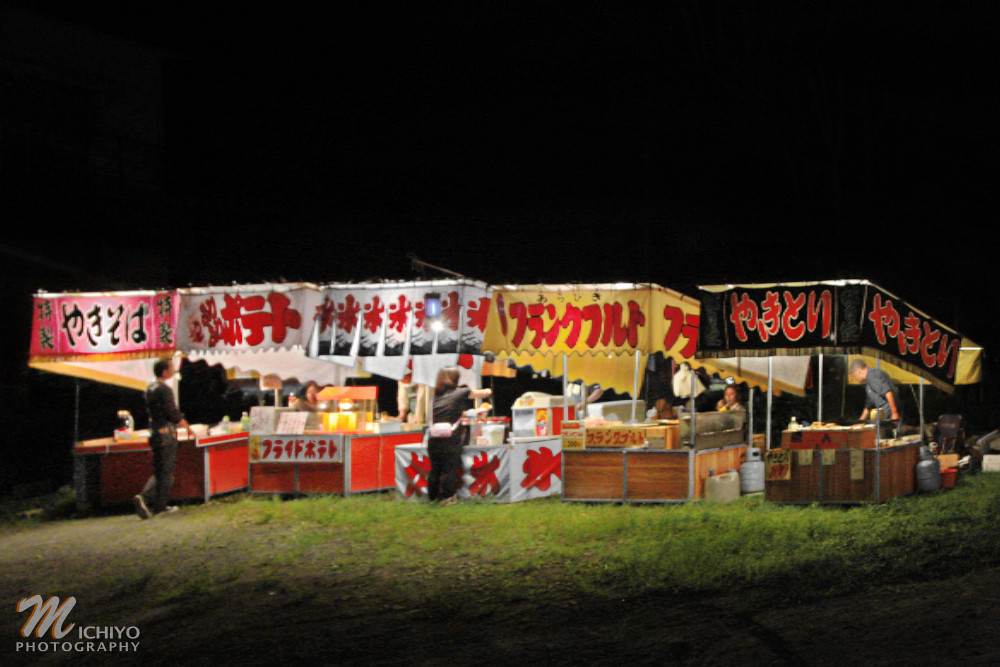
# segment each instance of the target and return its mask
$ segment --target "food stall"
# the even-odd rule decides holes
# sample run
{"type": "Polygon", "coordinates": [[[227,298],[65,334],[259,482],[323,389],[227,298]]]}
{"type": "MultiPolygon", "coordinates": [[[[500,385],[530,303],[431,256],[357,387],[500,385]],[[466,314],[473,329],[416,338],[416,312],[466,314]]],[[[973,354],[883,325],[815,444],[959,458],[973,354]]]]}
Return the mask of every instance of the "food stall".
{"type": "MultiPolygon", "coordinates": [[[[293,284],[175,290],[92,293],[38,293],[35,298],[29,365],[40,370],[143,391],[153,379],[152,365],[157,358],[186,357],[257,375],[274,373],[324,382],[339,380],[340,374],[333,365],[306,357],[303,344],[311,330],[309,315],[319,299],[318,289],[305,283],[293,284]]],[[[147,430],[127,427],[107,437],[83,440],[74,437],[74,488],[78,507],[89,508],[129,502],[152,472],[147,430]]],[[[235,414],[232,425],[193,425],[190,431],[181,430],[173,494],[174,499],[204,498],[248,488],[248,437],[235,414]]],[[[177,392],[176,376],[171,385],[177,392]]]]}
{"type": "Polygon", "coordinates": [[[313,493],[350,494],[390,489],[394,486],[396,446],[418,442],[422,439],[423,425],[378,421],[376,409],[377,387],[371,386],[325,387],[318,395],[319,405],[316,411],[299,411],[292,408],[257,407],[252,409],[249,441],[250,479],[249,487],[252,493],[304,494],[313,493]]]}
{"type": "MultiPolygon", "coordinates": [[[[695,447],[693,442],[681,443],[682,430],[689,440],[690,421],[646,422],[646,403],[637,399],[641,376],[648,356],[658,351],[677,362],[692,361],[697,341],[699,302],[659,285],[624,283],[616,284],[580,284],[494,287],[494,296],[482,350],[563,379],[565,396],[570,382],[580,381],[632,395],[631,406],[615,406],[615,410],[585,410],[581,415],[571,414],[569,405],[559,423],[561,437],[542,445],[560,459],[558,471],[563,501],[610,502],[675,502],[701,498],[710,469],[723,471],[739,465],[748,440],[742,425],[734,440],[720,441],[715,446],[695,447]],[[612,419],[601,418],[600,413],[616,416],[612,419]]],[[[530,444],[531,437],[514,438],[512,444],[530,444]]]]}
{"type": "Polygon", "coordinates": [[[486,285],[465,279],[384,283],[341,283],[317,287],[308,308],[312,320],[303,342],[303,359],[329,369],[314,412],[301,412],[282,405],[252,410],[249,453],[249,488],[252,493],[331,493],[348,495],[394,488],[396,446],[421,442],[425,417],[419,414],[407,424],[378,413],[376,386],[347,385],[347,378],[375,375],[432,386],[441,366],[462,365],[477,383],[475,371],[481,364],[476,312],[488,299],[486,285]],[[429,315],[424,310],[429,298],[436,299],[441,308],[429,315]]]}
{"type": "MultiPolygon", "coordinates": [[[[41,370],[143,391],[153,378],[152,365],[157,358],[175,356],[180,294],[167,291],[127,291],[100,293],[39,293],[35,296],[29,365],[41,370]]],[[[152,471],[147,429],[134,430],[132,416],[125,412],[128,421],[111,436],[74,442],[73,450],[75,498],[81,510],[126,503],[142,488],[152,471]]],[[[246,436],[225,432],[209,433],[206,426],[180,432],[173,497],[202,499],[246,487],[246,436]]]]}
{"type": "MultiPolygon", "coordinates": [[[[310,357],[347,367],[359,367],[363,372],[426,387],[434,387],[439,369],[450,365],[460,369],[463,384],[479,388],[484,367],[480,349],[489,301],[489,286],[471,279],[446,279],[364,284],[342,283],[323,286],[315,331],[308,348],[310,357]]],[[[346,494],[395,488],[398,482],[398,457],[422,446],[424,427],[431,415],[416,414],[406,423],[378,417],[374,410],[357,410],[357,424],[351,423],[351,411],[329,410],[315,433],[314,451],[325,451],[328,462],[308,461],[308,448],[295,450],[299,460],[288,459],[289,441],[284,440],[285,459],[267,459],[266,440],[262,440],[261,461],[255,465],[250,488],[260,492],[329,492],[346,494]]],[[[348,395],[352,388],[326,387],[319,396],[342,407],[344,398],[354,401],[374,400],[375,396],[348,395]]]]}
{"type": "MultiPolygon", "coordinates": [[[[434,387],[439,369],[448,366],[457,367],[461,374],[460,383],[478,389],[485,374],[504,374],[505,365],[486,362],[482,354],[482,342],[491,301],[491,288],[483,283],[467,279],[448,279],[370,284],[335,284],[324,287],[317,332],[309,346],[310,356],[337,364],[356,364],[367,372],[398,380],[408,379],[412,384],[434,387]]],[[[508,495],[506,477],[508,451],[501,436],[498,445],[495,436],[507,432],[505,421],[476,414],[470,417],[474,446],[464,458],[468,480],[460,494],[503,499],[518,499],[520,492],[508,495]]],[[[390,447],[394,457],[392,478],[380,477],[379,488],[396,487],[403,499],[426,499],[426,476],[431,467],[423,441],[423,424],[430,422],[430,415],[418,415],[418,428],[391,435],[380,433],[380,464],[385,464],[390,447]]],[[[342,441],[333,440],[339,456],[344,456],[344,494],[357,490],[346,473],[356,468],[353,448],[373,437],[353,434],[342,441]]],[[[549,474],[539,474],[540,480],[525,487],[525,495],[550,491],[549,474]]],[[[532,464],[544,452],[530,454],[532,464]]]]}
{"type": "Polygon", "coordinates": [[[845,503],[880,502],[915,491],[915,467],[923,433],[923,390],[926,382],[950,392],[955,384],[979,382],[982,348],[889,292],[865,280],[842,280],[801,283],[703,286],[698,358],[737,357],[738,363],[765,357],[770,367],[779,359],[818,355],[822,377],[823,354],[862,356],[869,367],[884,369],[897,384],[912,383],[920,385],[920,426],[915,435],[886,437],[883,424],[843,423],[822,419],[822,382],[820,382],[818,419],[805,429],[794,425],[782,432],[780,446],[771,442],[771,399],[768,393],[765,494],[767,500],[792,503],[845,503]]]}

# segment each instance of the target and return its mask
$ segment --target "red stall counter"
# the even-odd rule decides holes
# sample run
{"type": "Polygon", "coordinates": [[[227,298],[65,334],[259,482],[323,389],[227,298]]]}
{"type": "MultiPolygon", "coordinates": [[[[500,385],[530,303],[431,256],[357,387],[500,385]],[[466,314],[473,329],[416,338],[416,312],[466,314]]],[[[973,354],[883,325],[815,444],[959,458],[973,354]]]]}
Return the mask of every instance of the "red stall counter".
{"type": "MultiPolygon", "coordinates": [[[[152,454],[147,437],[134,437],[121,440],[102,438],[78,442],[74,447],[74,483],[77,506],[86,509],[131,503],[133,497],[140,492],[152,473],[152,454]]],[[[179,444],[171,498],[175,500],[199,499],[205,501],[216,495],[247,489],[249,484],[248,459],[248,434],[244,432],[198,437],[183,430],[179,434],[179,444]]]]}
{"type": "Polygon", "coordinates": [[[310,493],[323,493],[344,495],[393,489],[395,485],[395,451],[398,446],[420,443],[423,439],[423,430],[387,434],[369,433],[342,433],[287,435],[275,434],[250,436],[250,492],[257,493],[299,494],[310,493]]]}

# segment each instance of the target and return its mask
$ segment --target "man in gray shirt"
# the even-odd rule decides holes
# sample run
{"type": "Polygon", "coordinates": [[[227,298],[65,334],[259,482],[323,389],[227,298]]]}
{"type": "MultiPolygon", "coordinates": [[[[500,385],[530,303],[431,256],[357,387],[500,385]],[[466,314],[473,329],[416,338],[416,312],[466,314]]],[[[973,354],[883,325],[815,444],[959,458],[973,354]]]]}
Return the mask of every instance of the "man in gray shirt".
{"type": "Polygon", "coordinates": [[[865,405],[860,419],[867,422],[871,408],[882,410],[881,418],[899,423],[900,419],[897,403],[897,390],[886,372],[876,368],[870,369],[862,359],[858,358],[853,360],[850,366],[850,374],[856,381],[865,383],[866,389],[866,396],[865,405]]]}

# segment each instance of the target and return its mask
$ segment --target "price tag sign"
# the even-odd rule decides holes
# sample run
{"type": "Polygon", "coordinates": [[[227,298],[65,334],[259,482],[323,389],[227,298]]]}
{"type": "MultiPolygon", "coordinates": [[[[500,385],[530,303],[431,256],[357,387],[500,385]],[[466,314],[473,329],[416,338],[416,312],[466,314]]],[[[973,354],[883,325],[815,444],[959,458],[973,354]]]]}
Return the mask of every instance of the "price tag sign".
{"type": "Polygon", "coordinates": [[[850,479],[853,481],[857,481],[864,480],[865,476],[865,461],[864,457],[865,453],[863,449],[850,449],[850,479]]]}
{"type": "Polygon", "coordinates": [[[564,449],[583,449],[586,436],[586,431],[582,423],[577,421],[563,421],[561,429],[564,449]]]}
{"type": "Polygon", "coordinates": [[[256,435],[274,433],[277,414],[276,408],[255,406],[250,409],[250,433],[256,435]]]}
{"type": "Polygon", "coordinates": [[[303,434],[309,413],[307,412],[284,412],[279,417],[276,432],[282,434],[303,434]]]}
{"type": "Polygon", "coordinates": [[[765,453],[765,477],[767,481],[779,481],[790,480],[791,476],[791,450],[773,449],[765,453]]]}

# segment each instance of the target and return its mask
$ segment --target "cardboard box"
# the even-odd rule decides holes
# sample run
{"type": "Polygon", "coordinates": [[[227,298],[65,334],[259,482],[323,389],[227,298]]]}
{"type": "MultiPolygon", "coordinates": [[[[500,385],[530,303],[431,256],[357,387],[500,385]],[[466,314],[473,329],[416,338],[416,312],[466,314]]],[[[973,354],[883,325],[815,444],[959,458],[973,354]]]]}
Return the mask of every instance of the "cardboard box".
{"type": "Polygon", "coordinates": [[[847,437],[847,448],[856,448],[875,449],[875,429],[871,427],[862,429],[850,429],[846,431],[847,437]]]}
{"type": "Polygon", "coordinates": [[[679,445],[679,427],[678,423],[668,424],[661,423],[656,425],[646,426],[646,434],[647,446],[651,449],[677,449],[679,445]]]}
{"type": "Polygon", "coordinates": [[[648,448],[653,449],[666,449],[666,442],[667,426],[648,426],[646,429],[646,440],[648,448]]]}
{"type": "Polygon", "coordinates": [[[942,454],[934,456],[939,462],[942,470],[949,468],[957,468],[958,464],[959,456],[958,454],[942,454]]]}
{"type": "Polygon", "coordinates": [[[983,456],[982,465],[983,472],[1000,472],[1000,454],[987,454],[983,456]]]}

